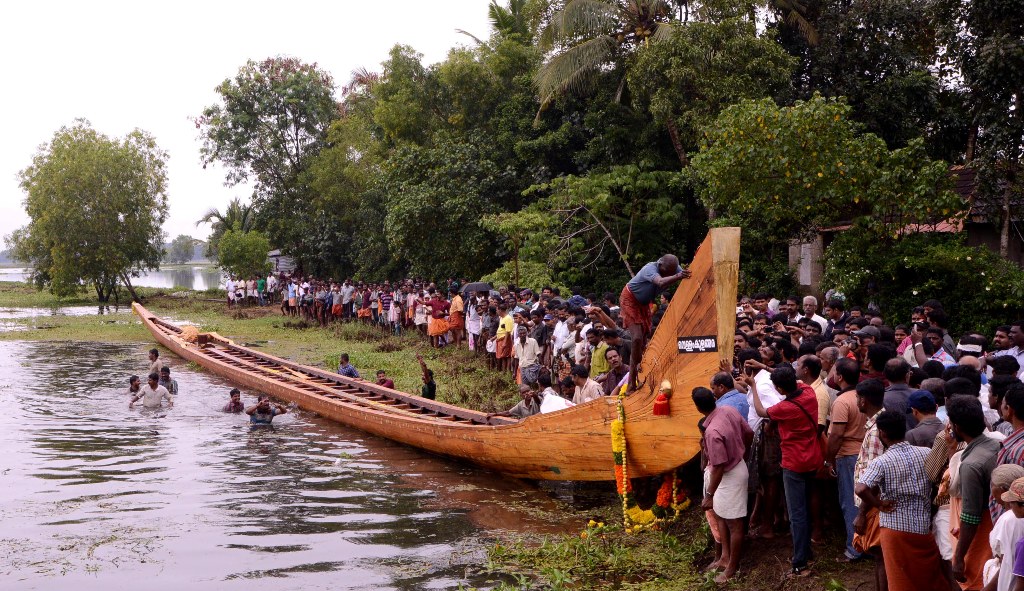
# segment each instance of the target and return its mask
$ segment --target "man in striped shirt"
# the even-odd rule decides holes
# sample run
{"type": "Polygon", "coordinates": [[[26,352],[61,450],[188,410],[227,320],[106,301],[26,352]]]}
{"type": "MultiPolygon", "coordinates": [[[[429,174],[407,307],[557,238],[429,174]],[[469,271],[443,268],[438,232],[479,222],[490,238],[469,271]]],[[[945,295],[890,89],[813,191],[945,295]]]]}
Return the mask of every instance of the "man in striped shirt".
{"type": "MultiPolygon", "coordinates": [[[[1009,387],[1004,398],[1003,419],[1012,425],[1013,431],[1002,443],[996,456],[996,466],[1006,464],[1013,464],[1024,465],[1024,385],[1017,383],[1009,387]]],[[[994,498],[990,498],[989,503],[990,516],[994,524],[1003,512],[1003,506],[994,498]]]]}

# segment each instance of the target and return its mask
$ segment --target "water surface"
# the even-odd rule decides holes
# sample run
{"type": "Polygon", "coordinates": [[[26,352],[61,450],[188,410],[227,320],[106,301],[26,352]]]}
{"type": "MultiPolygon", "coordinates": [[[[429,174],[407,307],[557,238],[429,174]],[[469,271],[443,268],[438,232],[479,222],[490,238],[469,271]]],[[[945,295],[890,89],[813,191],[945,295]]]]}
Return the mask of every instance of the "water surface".
{"type": "Polygon", "coordinates": [[[579,524],[554,522],[545,511],[557,512],[561,506],[552,494],[523,483],[372,437],[299,410],[277,418],[274,428],[251,430],[244,416],[219,413],[232,384],[173,359],[169,362],[182,390],[173,409],[155,413],[127,407],[126,376],[144,372],[146,344],[0,342],[0,524],[0,589],[124,589],[384,589],[409,590],[457,588],[459,583],[486,586],[487,577],[479,573],[487,536],[496,530],[560,531],[579,524]]]}
{"type": "MultiPolygon", "coordinates": [[[[145,272],[139,277],[132,280],[133,285],[139,287],[164,288],[177,288],[202,291],[210,288],[223,287],[225,283],[224,275],[217,269],[207,266],[194,265],[181,267],[166,268],[155,271],[145,272]]],[[[21,267],[0,267],[0,281],[27,281],[30,276],[29,269],[21,267]]]]}

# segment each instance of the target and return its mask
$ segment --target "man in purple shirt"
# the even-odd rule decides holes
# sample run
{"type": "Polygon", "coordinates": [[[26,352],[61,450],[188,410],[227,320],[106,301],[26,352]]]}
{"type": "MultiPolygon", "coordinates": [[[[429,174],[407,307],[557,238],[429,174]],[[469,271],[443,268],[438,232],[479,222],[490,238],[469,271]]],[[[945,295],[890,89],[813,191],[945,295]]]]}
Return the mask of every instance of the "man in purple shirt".
{"type": "Polygon", "coordinates": [[[711,567],[725,569],[714,579],[720,584],[729,581],[736,573],[740,559],[743,537],[743,523],[747,515],[747,494],[748,474],[744,456],[753,439],[753,433],[745,417],[741,417],[735,408],[727,406],[718,407],[713,393],[705,388],[696,388],[691,395],[698,411],[705,416],[702,446],[707,466],[705,470],[705,493],[701,506],[706,511],[712,511],[717,521],[721,539],[722,551],[721,558],[711,567]]]}

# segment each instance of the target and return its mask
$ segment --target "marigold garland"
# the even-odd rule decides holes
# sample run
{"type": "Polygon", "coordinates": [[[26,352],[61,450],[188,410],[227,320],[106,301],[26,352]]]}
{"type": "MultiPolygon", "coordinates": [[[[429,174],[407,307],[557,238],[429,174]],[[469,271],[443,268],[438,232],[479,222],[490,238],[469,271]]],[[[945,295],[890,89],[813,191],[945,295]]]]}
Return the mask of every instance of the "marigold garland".
{"type": "Polygon", "coordinates": [[[660,522],[673,519],[690,506],[690,501],[680,489],[678,475],[675,471],[663,475],[654,506],[647,510],[640,509],[635,501],[627,467],[627,445],[625,433],[625,424],[626,416],[624,404],[627,388],[623,386],[618,393],[617,418],[611,423],[611,438],[616,488],[622,502],[623,518],[623,525],[626,532],[631,533],[647,528],[657,528],[660,522]]]}

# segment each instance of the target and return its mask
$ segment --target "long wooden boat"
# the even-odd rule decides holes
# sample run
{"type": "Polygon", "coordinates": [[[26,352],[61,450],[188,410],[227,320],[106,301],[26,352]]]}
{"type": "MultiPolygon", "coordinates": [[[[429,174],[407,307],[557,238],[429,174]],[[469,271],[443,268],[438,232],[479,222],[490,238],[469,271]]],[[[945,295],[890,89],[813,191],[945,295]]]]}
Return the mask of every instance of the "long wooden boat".
{"type": "MultiPolygon", "coordinates": [[[[136,303],[133,309],[158,342],[174,353],[242,386],[266,393],[355,428],[428,451],[460,459],[516,477],[535,479],[595,481],[614,479],[609,426],[617,414],[617,400],[610,396],[556,412],[533,416],[521,421],[493,417],[489,422],[485,414],[415,396],[313,367],[306,366],[240,346],[214,333],[194,334],[157,317],[136,303]]],[[[658,475],[685,463],[699,451],[698,414],[689,395],[694,386],[707,386],[722,361],[732,357],[740,232],[738,228],[713,228],[690,264],[692,278],[682,281],[644,354],[639,374],[641,386],[625,399],[628,473],[632,476],[658,475]],[[662,382],[667,380],[673,389],[668,415],[654,415],[652,407],[662,382]]]]}

